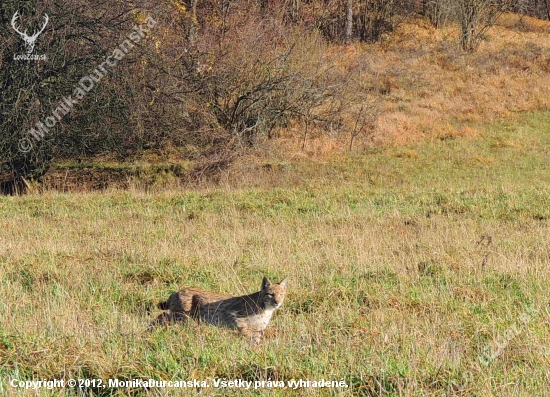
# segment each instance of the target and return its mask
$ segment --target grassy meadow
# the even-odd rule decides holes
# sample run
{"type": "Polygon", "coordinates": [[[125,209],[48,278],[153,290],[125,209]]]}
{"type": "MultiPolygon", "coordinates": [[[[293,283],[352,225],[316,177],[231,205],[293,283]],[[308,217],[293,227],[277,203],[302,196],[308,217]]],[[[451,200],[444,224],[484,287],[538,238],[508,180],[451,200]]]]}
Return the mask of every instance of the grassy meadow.
{"type": "Polygon", "coordinates": [[[10,387],[8,379],[115,378],[120,379],[205,380],[217,378],[284,381],[303,379],[345,380],[349,388],[322,389],[302,388],[292,393],[305,395],[382,396],[545,396],[550,376],[550,112],[521,114],[509,121],[478,126],[480,133],[473,137],[439,137],[404,146],[386,146],[312,158],[285,155],[237,164],[218,185],[194,190],[162,189],[145,192],[138,189],[66,194],[54,192],[0,198],[0,396],[96,395],[100,396],[229,395],[290,395],[290,389],[181,389],[97,388],[27,391],[10,387]],[[182,286],[194,286],[237,295],[258,291],[264,274],[276,281],[289,277],[289,290],[284,306],[276,312],[260,347],[252,347],[235,332],[192,322],[145,331],[158,312],[154,305],[182,286]]]}

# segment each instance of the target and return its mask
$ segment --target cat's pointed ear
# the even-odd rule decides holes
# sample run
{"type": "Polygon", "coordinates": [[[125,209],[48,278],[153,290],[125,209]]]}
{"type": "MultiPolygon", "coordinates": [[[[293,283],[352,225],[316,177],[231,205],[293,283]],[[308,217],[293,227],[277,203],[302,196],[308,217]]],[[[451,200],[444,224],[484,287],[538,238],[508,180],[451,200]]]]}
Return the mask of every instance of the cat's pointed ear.
{"type": "Polygon", "coordinates": [[[281,286],[286,289],[287,287],[287,282],[288,278],[286,278],[282,280],[279,284],[281,286]]]}
{"type": "Polygon", "coordinates": [[[262,290],[266,290],[267,289],[271,286],[271,282],[267,279],[268,278],[264,276],[263,278],[262,285],[262,290]]]}

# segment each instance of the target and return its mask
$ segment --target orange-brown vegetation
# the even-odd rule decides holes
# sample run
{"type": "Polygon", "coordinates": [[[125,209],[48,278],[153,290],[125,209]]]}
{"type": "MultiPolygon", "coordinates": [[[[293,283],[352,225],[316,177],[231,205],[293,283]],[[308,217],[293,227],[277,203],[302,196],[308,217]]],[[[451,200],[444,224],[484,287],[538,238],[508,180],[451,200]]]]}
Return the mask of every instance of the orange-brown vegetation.
{"type": "MultiPolygon", "coordinates": [[[[455,137],[471,137],[479,132],[478,124],[504,118],[513,118],[519,112],[547,109],[550,103],[550,22],[513,14],[505,14],[499,19],[498,24],[488,31],[486,39],[475,54],[461,52],[457,42],[456,26],[448,26],[437,30],[425,21],[420,19],[403,24],[380,44],[357,43],[350,46],[332,45],[328,48],[328,55],[338,54],[335,67],[341,71],[354,73],[356,82],[347,85],[348,95],[356,107],[363,97],[371,94],[378,96],[383,111],[378,118],[374,132],[366,142],[404,144],[423,139],[451,139],[455,137]]],[[[340,131],[338,139],[319,134],[308,141],[305,152],[310,154],[348,148],[349,136],[340,131]]],[[[294,125],[292,133],[282,135],[287,137],[285,146],[299,148],[301,144],[298,130],[304,126],[294,125]]],[[[342,130],[351,129],[349,124],[342,130]]]]}

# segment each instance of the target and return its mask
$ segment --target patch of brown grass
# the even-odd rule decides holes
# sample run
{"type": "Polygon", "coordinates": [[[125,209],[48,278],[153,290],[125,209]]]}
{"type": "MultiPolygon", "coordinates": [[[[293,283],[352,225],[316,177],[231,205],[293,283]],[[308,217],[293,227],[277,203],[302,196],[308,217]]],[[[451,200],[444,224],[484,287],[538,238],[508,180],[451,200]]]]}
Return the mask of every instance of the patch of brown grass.
{"type": "MultiPolygon", "coordinates": [[[[359,74],[358,83],[350,86],[348,95],[359,101],[371,92],[379,96],[383,104],[384,112],[377,122],[375,137],[369,141],[399,144],[406,144],[426,138],[448,136],[474,136],[477,132],[476,123],[514,117],[517,112],[547,109],[550,105],[550,22],[507,14],[500,19],[498,24],[488,31],[487,37],[476,54],[466,54],[459,49],[456,25],[437,30],[422,20],[404,24],[382,44],[368,44],[358,43],[351,46],[331,46],[329,53],[340,53],[336,66],[343,71],[349,71],[359,74]]],[[[344,130],[353,128],[344,124],[344,130]]],[[[343,134],[340,139],[349,139],[343,134]]]]}

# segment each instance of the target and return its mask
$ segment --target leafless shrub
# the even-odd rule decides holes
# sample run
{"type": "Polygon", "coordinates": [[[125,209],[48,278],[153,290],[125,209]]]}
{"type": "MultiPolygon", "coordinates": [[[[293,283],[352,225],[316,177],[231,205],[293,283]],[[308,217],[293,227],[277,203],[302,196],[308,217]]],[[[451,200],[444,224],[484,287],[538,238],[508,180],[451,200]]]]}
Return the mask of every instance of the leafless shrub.
{"type": "Polygon", "coordinates": [[[359,38],[363,41],[372,42],[380,41],[384,34],[393,32],[401,23],[405,21],[412,11],[414,3],[409,0],[364,0],[358,2],[358,11],[356,14],[356,24],[359,38]]]}
{"type": "Polygon", "coordinates": [[[517,0],[512,6],[512,11],[519,14],[533,16],[541,19],[545,19],[550,20],[550,0],[517,0]]]}
{"type": "Polygon", "coordinates": [[[440,28],[447,25],[453,18],[454,0],[427,0],[425,4],[425,9],[424,13],[429,19],[435,28],[440,28]]]}
{"type": "Polygon", "coordinates": [[[456,16],[460,26],[460,45],[464,51],[475,52],[478,48],[488,29],[493,26],[500,15],[511,8],[512,0],[456,0],[456,16]]]}
{"type": "MultiPolygon", "coordinates": [[[[160,54],[156,63],[152,66],[157,72],[148,72],[153,81],[147,82],[155,87],[154,91],[165,99],[155,103],[148,112],[156,114],[175,114],[173,124],[179,123],[179,144],[194,146],[205,155],[216,156],[252,146],[262,139],[269,139],[275,129],[286,126],[291,119],[319,122],[327,119],[338,105],[334,98],[334,85],[330,81],[331,74],[324,61],[324,42],[317,34],[297,27],[288,27],[271,18],[264,18],[260,8],[255,15],[252,11],[240,12],[239,4],[235,4],[233,10],[226,14],[218,12],[218,17],[223,19],[223,23],[203,25],[193,42],[182,40],[180,53],[174,57],[169,53],[160,54]]],[[[180,40],[179,35],[170,35],[167,40],[180,40]]],[[[159,130],[152,119],[151,128],[159,130]]]]}
{"type": "Polygon", "coordinates": [[[26,26],[38,32],[36,21],[43,21],[48,14],[48,23],[44,27],[34,50],[35,54],[47,54],[48,61],[16,61],[13,56],[25,51],[24,42],[12,29],[3,29],[0,33],[0,82],[4,88],[0,105],[0,126],[2,133],[0,140],[0,158],[7,163],[18,179],[39,176],[44,173],[52,157],[72,155],[83,152],[96,153],[102,150],[111,150],[107,133],[98,138],[100,119],[104,126],[116,121],[117,126],[124,125],[124,104],[117,100],[113,87],[106,84],[90,94],[91,100],[84,101],[55,126],[53,130],[40,141],[34,141],[27,132],[59,106],[59,101],[65,96],[71,95],[80,78],[92,72],[96,62],[110,50],[120,35],[119,30],[121,26],[131,29],[132,20],[127,6],[120,4],[108,4],[100,0],[77,0],[67,3],[54,0],[21,2],[6,0],[0,8],[0,25],[8,27],[16,14],[24,34],[26,26]],[[22,140],[33,146],[27,151],[21,149],[22,140]]]}
{"type": "Polygon", "coordinates": [[[377,118],[382,114],[380,104],[377,100],[372,100],[368,101],[363,101],[356,109],[349,112],[349,114],[353,121],[353,127],[350,131],[349,151],[351,151],[354,143],[358,138],[362,137],[363,139],[371,137],[375,130],[377,118]]]}
{"type": "Polygon", "coordinates": [[[328,0],[321,3],[315,2],[310,2],[318,6],[311,5],[302,9],[302,13],[307,13],[309,18],[328,39],[332,41],[349,43],[353,37],[366,42],[378,42],[383,38],[384,34],[391,33],[414,11],[414,0],[328,0]]]}

